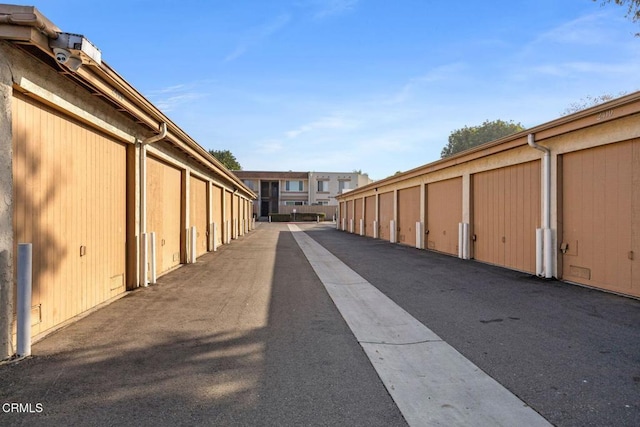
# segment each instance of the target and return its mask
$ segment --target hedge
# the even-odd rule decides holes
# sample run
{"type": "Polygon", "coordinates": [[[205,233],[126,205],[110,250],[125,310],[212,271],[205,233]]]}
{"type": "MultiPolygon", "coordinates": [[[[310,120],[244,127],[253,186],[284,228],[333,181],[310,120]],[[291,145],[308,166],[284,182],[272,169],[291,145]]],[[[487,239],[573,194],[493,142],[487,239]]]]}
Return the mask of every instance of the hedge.
{"type": "Polygon", "coordinates": [[[294,218],[294,214],[286,214],[272,213],[268,215],[271,217],[271,222],[289,222],[293,220],[298,221],[317,221],[319,216],[320,221],[325,221],[325,213],[296,213],[294,218]]]}

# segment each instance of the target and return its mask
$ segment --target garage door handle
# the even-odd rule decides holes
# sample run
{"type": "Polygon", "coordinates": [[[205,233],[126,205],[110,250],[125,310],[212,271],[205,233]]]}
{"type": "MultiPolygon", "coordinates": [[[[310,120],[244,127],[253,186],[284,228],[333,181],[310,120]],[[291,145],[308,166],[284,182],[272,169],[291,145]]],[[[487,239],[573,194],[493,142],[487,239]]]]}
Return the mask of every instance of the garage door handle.
{"type": "Polygon", "coordinates": [[[634,260],[634,251],[629,251],[628,256],[629,260],[634,260]]]}

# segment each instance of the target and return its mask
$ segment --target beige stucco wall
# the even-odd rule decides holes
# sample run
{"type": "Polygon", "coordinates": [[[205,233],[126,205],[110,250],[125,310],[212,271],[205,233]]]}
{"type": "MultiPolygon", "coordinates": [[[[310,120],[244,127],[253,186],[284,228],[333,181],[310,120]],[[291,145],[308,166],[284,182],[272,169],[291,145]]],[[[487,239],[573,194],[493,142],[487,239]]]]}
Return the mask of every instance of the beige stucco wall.
{"type": "Polygon", "coordinates": [[[6,45],[0,41],[0,301],[3,301],[0,305],[0,359],[12,353],[11,333],[13,313],[13,257],[12,198],[12,140],[11,113],[12,87],[11,70],[6,58],[6,45]]]}

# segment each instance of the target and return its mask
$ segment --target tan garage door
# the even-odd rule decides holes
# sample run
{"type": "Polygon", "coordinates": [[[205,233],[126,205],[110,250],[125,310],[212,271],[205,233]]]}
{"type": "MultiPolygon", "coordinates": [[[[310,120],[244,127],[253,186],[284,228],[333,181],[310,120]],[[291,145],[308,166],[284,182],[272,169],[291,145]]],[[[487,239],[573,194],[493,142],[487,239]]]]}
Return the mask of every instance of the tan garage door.
{"type": "Polygon", "coordinates": [[[420,186],[398,190],[398,242],[402,244],[414,246],[416,245],[416,222],[420,221],[420,186]]]}
{"type": "Polygon", "coordinates": [[[640,142],[636,141],[614,144],[567,154],[562,157],[562,215],[563,225],[561,242],[562,274],[563,279],[630,295],[640,296],[640,274],[638,264],[640,253],[640,184],[640,142]]]}
{"type": "Polygon", "coordinates": [[[33,335],[43,332],[125,291],[126,235],[126,147],[96,131],[17,93],[13,98],[12,116],[13,142],[14,218],[15,242],[33,243],[33,335]]]}
{"type": "Polygon", "coordinates": [[[473,177],[473,233],[476,237],[474,244],[474,258],[481,261],[531,273],[535,273],[535,236],[536,228],[540,227],[540,160],[476,174],[473,177]]]}
{"type": "Polygon", "coordinates": [[[379,195],[379,218],[380,222],[379,227],[379,238],[385,240],[390,240],[390,223],[394,218],[394,192],[388,192],[379,195]]]}
{"type": "Polygon", "coordinates": [[[196,226],[196,256],[199,256],[207,252],[207,220],[208,216],[207,201],[207,189],[208,183],[195,177],[191,176],[189,192],[190,196],[190,226],[196,226]]]}
{"type": "Polygon", "coordinates": [[[459,224],[462,220],[462,177],[428,184],[426,191],[427,193],[426,201],[427,223],[426,227],[427,233],[427,249],[434,250],[454,255],[458,255],[458,232],[459,224]]]}
{"type": "Polygon", "coordinates": [[[375,209],[376,205],[375,200],[375,196],[370,196],[365,198],[365,235],[369,237],[374,237],[374,222],[376,219],[376,213],[375,209]]]}
{"type": "Polygon", "coordinates": [[[182,189],[182,172],[178,169],[150,156],[147,159],[147,233],[156,232],[156,274],[161,274],[170,270],[181,263],[181,232],[182,224],[181,211],[182,189]]]}

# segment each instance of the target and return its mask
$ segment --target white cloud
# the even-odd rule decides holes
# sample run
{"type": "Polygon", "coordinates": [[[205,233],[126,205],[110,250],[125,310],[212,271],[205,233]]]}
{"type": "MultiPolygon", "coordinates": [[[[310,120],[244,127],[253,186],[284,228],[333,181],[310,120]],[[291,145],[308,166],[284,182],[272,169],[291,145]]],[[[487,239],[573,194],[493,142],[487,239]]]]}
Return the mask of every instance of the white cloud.
{"type": "Polygon", "coordinates": [[[631,73],[637,73],[638,68],[637,64],[623,63],[617,64],[594,62],[565,62],[567,63],[549,64],[544,64],[533,67],[533,69],[540,73],[556,76],[570,76],[579,73],[600,74],[604,74],[609,76],[614,75],[623,75],[631,73]]]}
{"type": "Polygon", "coordinates": [[[404,103],[415,94],[416,91],[427,84],[448,81],[460,80],[462,72],[467,68],[466,64],[462,62],[456,62],[435,67],[422,76],[412,78],[403,86],[401,90],[391,97],[388,102],[392,104],[404,103]]]}
{"type": "Polygon", "coordinates": [[[281,141],[275,140],[269,140],[263,141],[258,143],[257,146],[256,151],[263,154],[272,154],[280,152],[284,150],[284,146],[281,141]]]}
{"type": "Polygon", "coordinates": [[[610,33],[610,22],[612,18],[610,14],[603,12],[599,12],[586,15],[560,25],[541,34],[535,39],[533,43],[538,44],[554,43],[588,45],[596,45],[608,43],[609,38],[603,37],[606,33],[610,33]]]}
{"type": "Polygon", "coordinates": [[[282,14],[272,20],[261,26],[250,30],[244,38],[239,43],[233,51],[224,58],[224,62],[228,62],[233,61],[245,54],[247,51],[283,28],[291,21],[291,15],[287,14],[282,14]]]}
{"type": "Polygon", "coordinates": [[[309,4],[316,9],[314,16],[315,19],[322,19],[346,13],[355,9],[360,0],[310,0],[309,4]]]}
{"type": "Polygon", "coordinates": [[[198,90],[196,82],[191,84],[182,84],[174,85],[164,88],[156,89],[148,92],[147,97],[162,111],[166,113],[176,110],[180,106],[189,103],[193,101],[207,96],[207,94],[199,90],[198,90]]]}
{"type": "Polygon", "coordinates": [[[318,131],[331,130],[333,131],[338,130],[344,131],[345,130],[352,130],[358,126],[358,122],[350,118],[333,115],[335,116],[326,116],[307,124],[301,126],[293,130],[285,132],[286,137],[292,139],[304,134],[318,131]]]}

